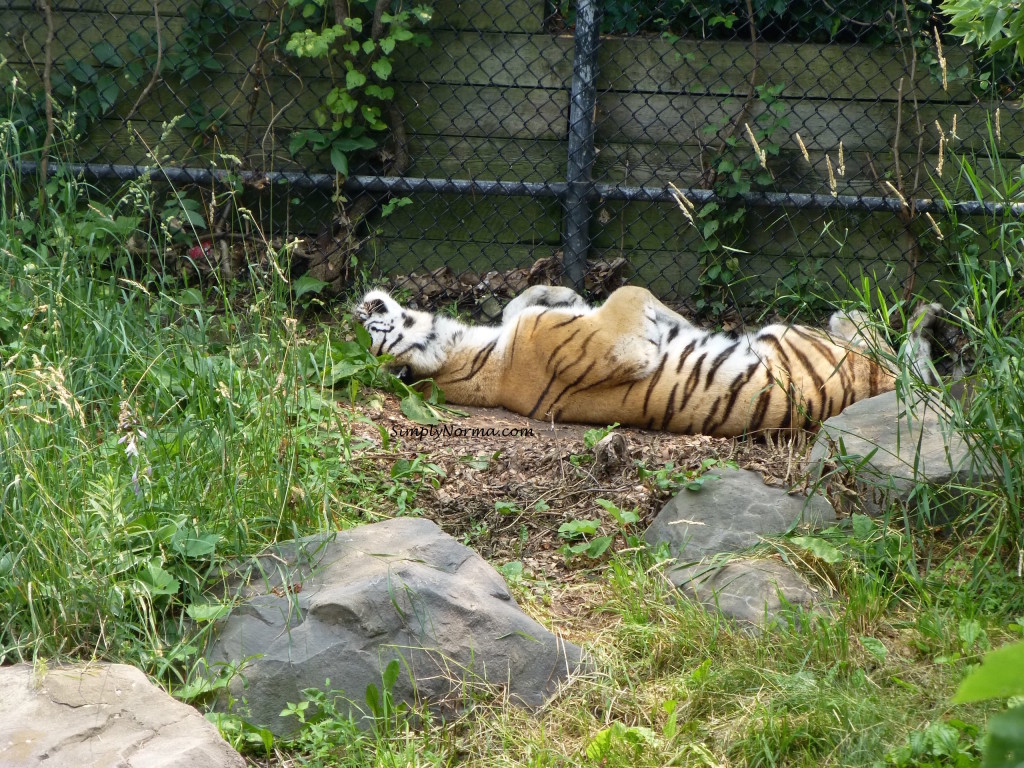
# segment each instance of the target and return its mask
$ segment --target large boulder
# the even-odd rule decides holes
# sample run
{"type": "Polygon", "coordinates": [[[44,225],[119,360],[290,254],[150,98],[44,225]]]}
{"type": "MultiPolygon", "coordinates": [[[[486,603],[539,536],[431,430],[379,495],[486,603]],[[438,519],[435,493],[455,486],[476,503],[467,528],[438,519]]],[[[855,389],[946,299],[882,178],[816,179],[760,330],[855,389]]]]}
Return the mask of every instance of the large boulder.
{"type": "Polygon", "coordinates": [[[699,491],[682,490],[665,504],[645,533],[645,541],[652,547],[666,541],[671,555],[679,562],[694,561],[717,554],[739,552],[755,545],[765,536],[780,536],[800,524],[820,525],[834,522],[836,517],[831,505],[822,497],[787,493],[782,489],[765,485],[759,474],[748,470],[723,468],[716,470],[707,476],[699,491]]]}
{"type": "MultiPolygon", "coordinates": [[[[836,416],[825,421],[814,442],[809,459],[812,476],[828,484],[830,465],[835,466],[840,475],[852,474],[857,507],[866,514],[881,515],[896,501],[913,510],[916,506],[919,486],[926,485],[932,487],[930,518],[932,522],[948,521],[960,512],[964,488],[975,486],[987,476],[973,462],[969,446],[949,425],[950,417],[942,406],[915,393],[901,397],[894,391],[855,403],[836,416]]],[[[849,486],[848,477],[843,477],[843,486],[849,486]]]]}
{"type": "Polygon", "coordinates": [[[382,687],[382,671],[393,658],[399,660],[402,670],[392,692],[396,702],[425,703],[440,711],[459,709],[477,692],[501,693],[513,702],[534,708],[541,705],[581,667],[581,649],[555,636],[520,610],[501,576],[478,555],[425,519],[401,518],[275,546],[256,559],[256,566],[240,580],[243,604],[224,620],[207,655],[209,664],[245,665],[231,684],[231,694],[247,703],[246,717],[278,734],[289,734],[296,722],[278,716],[288,703],[302,701],[303,688],[342,690],[341,711],[365,716],[365,693],[370,685],[382,687]]]}
{"type": "Polygon", "coordinates": [[[63,666],[48,670],[24,664],[0,668],[0,766],[31,768],[38,766],[72,766],[80,768],[95,766],[123,766],[127,768],[244,768],[245,762],[220,736],[216,728],[191,707],[175,700],[150,682],[143,673],[131,666],[97,663],[85,665],[63,666]]]}

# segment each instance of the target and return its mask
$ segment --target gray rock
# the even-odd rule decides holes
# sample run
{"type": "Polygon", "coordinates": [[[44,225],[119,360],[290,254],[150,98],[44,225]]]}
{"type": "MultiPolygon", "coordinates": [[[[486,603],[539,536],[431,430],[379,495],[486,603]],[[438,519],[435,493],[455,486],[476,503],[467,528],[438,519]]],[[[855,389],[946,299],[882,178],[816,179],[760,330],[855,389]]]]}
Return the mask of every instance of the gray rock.
{"type": "Polygon", "coordinates": [[[259,559],[263,571],[252,574],[241,594],[249,598],[224,621],[208,654],[209,664],[236,664],[255,656],[231,683],[231,693],[247,700],[247,718],[282,735],[295,728],[295,720],[278,717],[287,703],[303,701],[302,689],[326,687],[342,691],[341,711],[365,715],[365,691],[371,683],[381,688],[382,671],[392,659],[400,660],[402,670],[393,691],[395,701],[423,702],[444,713],[464,706],[477,685],[502,692],[514,703],[539,707],[581,667],[581,648],[561,640],[521,612],[500,575],[474,552],[441,531],[434,523],[423,519],[401,518],[274,547],[259,559]]]}
{"type": "Polygon", "coordinates": [[[673,568],[668,571],[668,577],[686,596],[700,603],[710,610],[719,610],[724,616],[746,625],[759,628],[787,621],[786,613],[794,608],[810,609],[818,605],[819,601],[815,592],[800,575],[779,561],[773,560],[735,560],[722,563],[707,563],[673,568]]]}
{"type": "Polygon", "coordinates": [[[925,484],[937,487],[952,486],[932,499],[939,504],[930,510],[932,522],[948,521],[960,511],[963,494],[962,488],[978,484],[985,478],[972,461],[968,445],[948,425],[948,418],[937,404],[927,402],[918,397],[906,402],[900,400],[894,391],[852,404],[840,414],[827,420],[815,438],[809,460],[812,477],[821,478],[825,461],[834,460],[854,474],[858,505],[866,514],[881,515],[895,502],[902,502],[912,509],[916,507],[915,486],[925,484]]]}
{"type": "Polygon", "coordinates": [[[766,486],[758,473],[727,468],[713,471],[699,491],[683,490],[670,500],[659,513],[643,536],[651,547],[667,541],[672,556],[679,562],[694,561],[717,554],[739,552],[757,544],[763,536],[784,534],[798,524],[804,523],[816,525],[834,522],[836,518],[830,504],[820,496],[807,497],[790,494],[779,488],[766,486]]]}
{"type": "Polygon", "coordinates": [[[53,668],[48,671],[33,669],[29,664],[0,668],[0,766],[72,766],[79,768],[115,766],[130,768],[244,768],[246,762],[221,738],[216,728],[190,706],[177,701],[149,682],[144,674],[132,666],[96,663],[53,668]]]}

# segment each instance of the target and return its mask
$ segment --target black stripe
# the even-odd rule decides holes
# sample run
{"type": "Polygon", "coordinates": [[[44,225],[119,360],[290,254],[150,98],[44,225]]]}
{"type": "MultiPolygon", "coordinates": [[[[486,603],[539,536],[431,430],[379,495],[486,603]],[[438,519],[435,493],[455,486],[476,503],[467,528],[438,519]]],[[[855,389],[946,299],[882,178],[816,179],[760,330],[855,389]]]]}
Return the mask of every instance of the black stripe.
{"type": "MultiPolygon", "coordinates": [[[[560,375],[576,365],[580,360],[585,359],[590,342],[599,331],[599,329],[595,329],[583,342],[580,347],[579,353],[573,361],[565,365],[559,370],[556,362],[556,373],[560,375]]],[[[566,394],[580,383],[600,361],[594,360],[578,377],[563,388],[553,400],[551,406],[552,407],[562,399],[566,394]]],[[[602,376],[596,383],[583,388],[586,390],[607,382],[608,376],[602,376]]],[[[576,330],[573,334],[574,336],[580,331],[576,330]]]]}
{"type": "Polygon", "coordinates": [[[812,362],[802,350],[791,343],[790,346],[794,356],[798,359],[809,375],[817,390],[819,391],[824,387],[824,382],[819,374],[815,369],[812,362]]]}
{"type": "Polygon", "coordinates": [[[676,369],[676,375],[680,374],[685,361],[695,348],[698,340],[694,339],[684,348],[680,354],[676,369]]]}
{"type": "Polygon", "coordinates": [[[572,316],[566,320],[556,324],[552,326],[552,330],[566,326],[571,324],[579,320],[582,316],[572,316]]]}
{"type": "Polygon", "coordinates": [[[653,391],[664,370],[667,359],[667,354],[662,356],[657,369],[652,376],[644,397],[642,414],[646,415],[647,413],[650,398],[653,391]]]}
{"type": "Polygon", "coordinates": [[[629,395],[638,382],[634,380],[634,381],[630,382],[623,395],[622,402],[623,406],[627,400],[629,395]]]}
{"type": "Polygon", "coordinates": [[[700,378],[700,371],[703,363],[708,353],[703,353],[698,358],[692,370],[685,383],[682,397],[677,410],[682,411],[695,390],[700,378]]]}
{"type": "Polygon", "coordinates": [[[725,361],[736,349],[739,345],[738,341],[732,344],[716,357],[709,368],[705,382],[705,390],[710,388],[714,374],[721,366],[725,361]]]}
{"type": "Polygon", "coordinates": [[[382,350],[385,353],[390,353],[390,350],[394,348],[398,343],[404,339],[404,334],[399,333],[392,343],[382,350]]]}
{"type": "MultiPolygon", "coordinates": [[[[569,343],[580,333],[580,329],[576,329],[569,336],[559,343],[549,355],[549,359],[555,362],[555,359],[568,342],[569,343]]],[[[585,347],[582,347],[580,351],[580,357],[585,353],[585,347]]],[[[592,333],[590,339],[593,335],[592,333]]]]}
{"type": "Polygon", "coordinates": [[[679,384],[677,381],[673,386],[670,393],[661,424],[659,429],[664,432],[667,428],[675,411],[674,401],[679,384]]]}
{"type": "MultiPolygon", "coordinates": [[[[600,361],[595,360],[573,381],[568,384],[554,399],[549,410],[563,398],[570,390],[581,382],[600,361]]],[[[602,379],[602,384],[604,380],[602,379]]]]}
{"type": "Polygon", "coordinates": [[[557,378],[558,376],[557,368],[551,375],[547,383],[535,404],[527,415],[532,418],[535,417],[536,413],[551,387],[557,378]]]}
{"type": "Polygon", "coordinates": [[[748,424],[748,432],[758,432],[764,429],[764,420],[768,410],[773,392],[777,385],[774,380],[769,375],[769,382],[764,389],[758,399],[756,408],[748,424]]]}
{"type": "Polygon", "coordinates": [[[465,381],[473,377],[481,370],[488,360],[496,346],[498,340],[495,339],[476,353],[471,364],[469,373],[459,378],[448,379],[449,384],[465,381]]]}
{"type": "Polygon", "coordinates": [[[709,415],[706,424],[710,423],[706,434],[711,434],[725,423],[731,415],[737,399],[741,390],[752,378],[755,372],[759,369],[761,365],[760,361],[754,361],[741,376],[734,380],[729,391],[729,397],[723,410],[721,418],[716,422],[710,422],[715,410],[717,410],[717,402],[715,407],[709,415]]]}

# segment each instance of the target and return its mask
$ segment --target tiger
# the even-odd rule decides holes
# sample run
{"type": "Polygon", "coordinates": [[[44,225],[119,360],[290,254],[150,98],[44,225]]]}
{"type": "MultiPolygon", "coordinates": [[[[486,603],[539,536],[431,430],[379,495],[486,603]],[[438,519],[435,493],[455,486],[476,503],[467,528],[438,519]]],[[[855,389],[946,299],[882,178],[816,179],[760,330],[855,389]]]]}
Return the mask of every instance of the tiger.
{"type": "MultiPolygon", "coordinates": [[[[500,407],[534,419],[604,425],[615,423],[652,430],[725,437],[783,431],[812,430],[856,401],[893,389],[900,369],[896,359],[872,353],[882,343],[862,313],[834,313],[827,331],[796,324],[772,324],[742,335],[711,332],[697,327],[658,300],[649,290],[636,286],[619,287],[598,307],[589,306],[577,292],[562,286],[531,286],[505,306],[500,325],[469,325],[450,317],[404,308],[384,290],[370,290],[358,303],[353,315],[370,335],[370,352],[391,357],[391,364],[413,378],[439,387],[448,404],[500,407]]],[[[932,324],[942,306],[934,304],[922,306],[910,320],[911,335],[904,349],[912,370],[933,384],[929,345],[923,331],[932,324]]]]}

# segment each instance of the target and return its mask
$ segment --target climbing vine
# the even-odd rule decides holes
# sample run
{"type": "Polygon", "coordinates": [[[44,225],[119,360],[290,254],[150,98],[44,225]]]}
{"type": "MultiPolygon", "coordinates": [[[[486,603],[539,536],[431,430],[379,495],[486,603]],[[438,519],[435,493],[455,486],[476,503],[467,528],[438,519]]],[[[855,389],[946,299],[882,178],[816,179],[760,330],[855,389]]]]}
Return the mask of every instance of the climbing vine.
{"type": "Polygon", "coordinates": [[[292,155],[307,146],[317,151],[329,151],[331,164],[339,175],[348,176],[352,152],[377,148],[389,124],[395,137],[394,160],[399,169],[407,163],[401,119],[393,108],[394,89],[390,82],[395,56],[408,46],[425,45],[429,40],[416,28],[429,21],[434,13],[429,6],[422,5],[390,12],[391,0],[356,0],[352,3],[323,0],[288,0],[289,6],[300,11],[303,28],[293,31],[284,49],[296,57],[335,62],[335,83],[313,115],[318,128],[293,132],[289,145],[292,155]]]}

